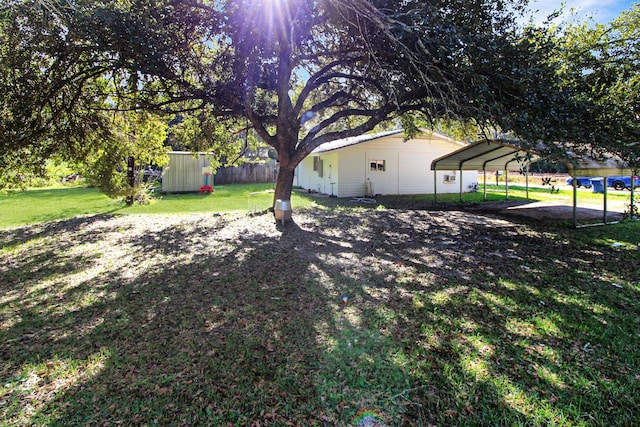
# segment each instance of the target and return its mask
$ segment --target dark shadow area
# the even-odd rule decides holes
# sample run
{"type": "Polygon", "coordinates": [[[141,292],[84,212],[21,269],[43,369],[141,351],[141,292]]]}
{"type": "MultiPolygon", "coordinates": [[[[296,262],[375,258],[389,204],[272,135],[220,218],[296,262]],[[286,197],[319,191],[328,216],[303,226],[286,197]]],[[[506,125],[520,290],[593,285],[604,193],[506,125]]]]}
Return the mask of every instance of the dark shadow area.
{"type": "MultiPolygon", "coordinates": [[[[506,218],[512,218],[518,221],[529,222],[547,221],[567,226],[573,226],[573,206],[570,200],[562,201],[546,201],[538,195],[542,193],[549,193],[549,188],[531,187],[529,199],[511,195],[506,201],[504,195],[489,193],[485,201],[482,192],[464,193],[462,202],[457,194],[446,194],[438,196],[438,202],[434,201],[433,195],[379,195],[375,197],[375,203],[367,203],[359,202],[357,198],[330,198],[325,195],[299,193],[302,197],[310,198],[319,205],[330,209],[338,207],[372,209],[382,206],[387,209],[443,211],[464,211],[474,213],[497,215],[506,218]]],[[[585,201],[579,201],[576,210],[576,220],[579,225],[598,223],[604,221],[604,214],[603,207],[591,201],[585,205],[585,201]]],[[[606,221],[611,223],[625,219],[624,211],[627,210],[619,200],[609,202],[606,221]]],[[[524,191],[525,187],[513,186],[517,190],[524,191]]]]}
{"type": "Polygon", "coordinates": [[[335,208],[294,213],[294,221],[276,225],[271,213],[250,216],[222,215],[92,217],[0,232],[5,247],[0,254],[0,343],[1,417],[11,424],[64,425],[291,425],[355,425],[359,413],[368,408],[387,425],[633,424],[639,399],[636,378],[640,357],[637,321],[640,316],[640,263],[636,252],[579,242],[566,229],[523,224],[490,215],[454,210],[388,210],[335,208]]]}
{"type": "MultiPolygon", "coordinates": [[[[402,210],[457,211],[468,212],[472,214],[487,214],[524,223],[535,223],[542,221],[568,227],[574,227],[574,213],[572,205],[544,202],[511,196],[508,201],[493,198],[487,201],[441,202],[437,203],[429,200],[429,197],[423,195],[414,197],[408,196],[377,196],[375,204],[367,203],[360,203],[349,198],[337,199],[329,199],[325,197],[314,198],[315,202],[320,206],[331,209],[336,208],[352,208],[373,209],[383,205],[385,209],[402,210]]],[[[577,226],[582,226],[604,222],[604,212],[602,208],[590,207],[578,205],[575,214],[577,226]]],[[[614,210],[607,209],[606,223],[619,222],[625,220],[625,215],[620,209],[614,210]]]]}

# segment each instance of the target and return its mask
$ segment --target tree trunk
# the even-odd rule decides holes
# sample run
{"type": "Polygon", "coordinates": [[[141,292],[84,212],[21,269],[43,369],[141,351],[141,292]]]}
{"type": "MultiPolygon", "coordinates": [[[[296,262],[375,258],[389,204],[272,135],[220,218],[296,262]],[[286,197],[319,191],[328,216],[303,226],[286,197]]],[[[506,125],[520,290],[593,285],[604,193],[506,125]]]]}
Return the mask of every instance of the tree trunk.
{"type": "Polygon", "coordinates": [[[274,199],[273,203],[275,208],[275,200],[290,200],[292,191],[295,171],[295,164],[290,161],[280,161],[279,170],[277,175],[274,199]]]}

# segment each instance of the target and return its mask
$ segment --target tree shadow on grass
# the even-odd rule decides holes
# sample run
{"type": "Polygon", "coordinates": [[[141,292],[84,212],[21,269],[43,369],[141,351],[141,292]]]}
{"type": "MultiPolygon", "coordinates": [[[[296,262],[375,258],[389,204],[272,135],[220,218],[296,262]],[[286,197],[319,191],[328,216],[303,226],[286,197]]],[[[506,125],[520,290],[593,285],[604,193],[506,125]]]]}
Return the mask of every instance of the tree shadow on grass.
{"type": "Polygon", "coordinates": [[[2,252],[2,294],[14,293],[0,301],[2,376],[1,415],[12,424],[96,425],[100,424],[233,425],[353,425],[360,410],[369,408],[388,425],[533,424],[625,423],[638,401],[627,378],[638,365],[637,338],[628,319],[638,315],[638,289],[611,287],[618,267],[603,261],[603,248],[575,247],[561,231],[538,230],[490,217],[457,212],[320,210],[301,214],[281,232],[270,215],[248,217],[226,216],[154,217],[143,224],[138,217],[101,217],[69,222],[12,239],[12,251],[2,252]],[[39,244],[29,246],[29,239],[37,237],[39,244]]]}
{"type": "Polygon", "coordinates": [[[390,330],[389,335],[404,343],[405,359],[419,363],[413,370],[425,376],[427,384],[401,396],[406,399],[413,394],[413,414],[431,422],[450,424],[468,423],[480,424],[546,422],[581,423],[596,420],[605,423],[630,422],[637,397],[629,398],[633,384],[629,381],[638,360],[638,352],[628,353],[638,341],[633,318],[638,312],[638,290],[631,278],[640,278],[638,266],[624,263],[625,253],[610,254],[608,247],[572,246],[568,234],[560,230],[536,230],[499,220],[460,212],[432,213],[431,222],[421,212],[407,211],[388,217],[385,225],[378,224],[389,244],[374,247],[370,257],[389,260],[386,273],[378,272],[366,279],[371,283],[366,300],[376,301],[371,295],[387,295],[382,300],[371,304],[365,317],[373,320],[372,328],[390,330]],[[433,384],[447,385],[446,391],[458,390],[454,399],[447,399],[447,392],[433,393],[433,384]],[[616,270],[632,281],[622,288],[614,280],[616,270]],[[424,248],[406,247],[411,240],[424,241],[424,248]],[[603,365],[612,365],[616,368],[603,374],[603,365]],[[385,284],[394,291],[384,292],[385,284]],[[420,232],[425,223],[430,225],[420,232]]]}

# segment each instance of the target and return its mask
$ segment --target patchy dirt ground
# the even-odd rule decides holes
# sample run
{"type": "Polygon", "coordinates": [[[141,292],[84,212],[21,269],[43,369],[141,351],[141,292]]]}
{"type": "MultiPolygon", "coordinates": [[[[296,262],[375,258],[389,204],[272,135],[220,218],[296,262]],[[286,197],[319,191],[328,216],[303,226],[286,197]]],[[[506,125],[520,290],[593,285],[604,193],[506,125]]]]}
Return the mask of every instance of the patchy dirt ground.
{"type": "MultiPolygon", "coordinates": [[[[518,220],[543,220],[555,222],[573,223],[574,217],[574,211],[573,206],[561,203],[543,202],[522,202],[518,203],[502,202],[504,203],[485,204],[469,209],[471,211],[490,213],[518,220]]],[[[607,207],[606,218],[603,206],[591,205],[583,205],[576,207],[575,214],[575,218],[577,225],[596,222],[611,222],[623,220],[625,209],[624,203],[611,204],[607,207]]]]}
{"type": "MultiPolygon", "coordinates": [[[[625,257],[605,257],[623,249],[575,245],[565,228],[542,227],[483,212],[400,209],[337,208],[295,212],[294,221],[283,226],[275,223],[272,215],[135,215],[86,217],[0,231],[0,385],[0,418],[10,425],[107,425],[111,424],[168,425],[352,425],[359,411],[373,407],[387,425],[423,425],[482,424],[488,415],[507,424],[535,424],[530,408],[547,409],[553,389],[540,391],[545,385],[540,370],[524,370],[520,367],[537,365],[562,377],[563,399],[559,412],[577,421],[583,414],[573,412],[572,399],[581,399],[580,410],[595,414],[602,424],[629,416],[622,404],[608,412],[597,405],[610,399],[573,379],[588,376],[597,360],[580,348],[616,342],[615,332],[601,333],[603,315],[634,314],[632,282],[639,279],[638,266],[621,267],[625,257]],[[518,408],[498,386],[503,381],[533,397],[518,408]],[[532,318],[554,323],[549,333],[537,334],[532,318]],[[466,364],[471,356],[485,371],[471,375],[466,364]],[[553,357],[540,354],[546,347],[553,349],[553,357]],[[558,365],[559,359],[572,361],[568,368],[558,365]],[[599,301],[594,314],[591,299],[599,301]]],[[[598,353],[617,369],[605,381],[622,389],[632,365],[624,348],[598,353]]]]}
{"type": "MultiPolygon", "coordinates": [[[[132,276],[138,274],[152,255],[161,255],[168,260],[187,262],[200,258],[204,260],[229,255],[229,251],[238,252],[235,256],[242,258],[242,253],[255,246],[273,245],[281,251],[293,251],[296,256],[313,260],[332,259],[340,269],[352,270],[355,277],[364,265],[373,266],[378,263],[391,263],[416,256],[436,259],[446,254],[450,265],[456,258],[472,256],[472,252],[485,244],[497,246],[519,227],[519,223],[490,214],[459,211],[393,210],[361,209],[347,215],[343,209],[295,213],[294,220],[283,225],[274,221],[272,214],[265,213],[249,216],[240,214],[142,215],[131,215],[87,217],[1,231],[0,236],[7,247],[27,241],[35,242],[31,259],[42,253],[43,267],[63,257],[71,263],[75,257],[85,258],[93,254],[97,262],[96,269],[106,262],[111,270],[116,262],[132,276]]],[[[8,271],[10,266],[21,261],[9,258],[3,270],[8,271]]],[[[454,268],[437,261],[446,269],[454,268]]]]}

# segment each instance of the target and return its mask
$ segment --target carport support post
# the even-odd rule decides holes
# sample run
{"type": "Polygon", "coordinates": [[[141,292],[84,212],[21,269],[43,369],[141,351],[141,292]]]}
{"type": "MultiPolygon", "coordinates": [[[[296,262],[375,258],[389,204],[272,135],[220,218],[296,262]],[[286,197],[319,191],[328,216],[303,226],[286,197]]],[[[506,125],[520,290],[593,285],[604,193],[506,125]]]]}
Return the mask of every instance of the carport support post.
{"type": "Polygon", "coordinates": [[[525,170],[526,191],[526,199],[529,200],[529,164],[527,164],[527,166],[525,170]]]}
{"type": "Polygon", "coordinates": [[[573,196],[573,224],[574,228],[578,228],[577,221],[577,193],[576,180],[574,176],[572,180],[573,196]]]}
{"type": "Polygon", "coordinates": [[[483,191],[484,201],[488,200],[487,199],[487,177],[486,168],[484,169],[483,170],[484,177],[483,182],[483,191]]]}
{"type": "Polygon", "coordinates": [[[463,202],[463,184],[462,173],[462,169],[460,169],[459,172],[460,177],[459,184],[459,188],[460,194],[459,198],[460,202],[463,202]]]}
{"type": "Polygon", "coordinates": [[[608,177],[604,175],[603,186],[603,220],[604,224],[607,224],[607,191],[608,177]]]}
{"type": "Polygon", "coordinates": [[[437,170],[434,169],[434,204],[437,204],[437,170]]]}
{"type": "Polygon", "coordinates": [[[508,174],[508,170],[505,169],[504,173],[505,175],[505,200],[508,200],[509,198],[509,183],[508,174]]]}
{"type": "Polygon", "coordinates": [[[635,187],[635,177],[638,173],[638,169],[632,169],[631,183],[630,186],[631,190],[630,199],[630,207],[629,214],[630,212],[629,218],[632,219],[634,218],[634,213],[635,203],[634,199],[635,187]]]}

